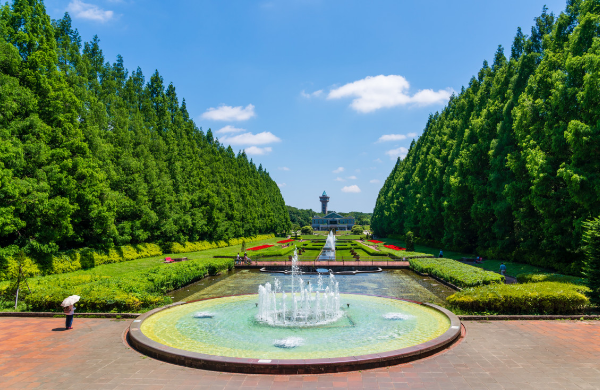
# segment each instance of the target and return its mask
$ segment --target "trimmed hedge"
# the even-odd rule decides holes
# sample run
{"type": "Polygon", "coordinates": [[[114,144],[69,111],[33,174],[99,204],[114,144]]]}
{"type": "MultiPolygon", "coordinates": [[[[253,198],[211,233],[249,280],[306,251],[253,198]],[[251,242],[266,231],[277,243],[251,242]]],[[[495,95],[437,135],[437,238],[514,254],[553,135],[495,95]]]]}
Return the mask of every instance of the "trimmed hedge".
{"type": "Polygon", "coordinates": [[[460,287],[472,287],[498,283],[504,283],[504,276],[472,266],[461,263],[452,259],[440,258],[414,258],[409,260],[411,268],[418,272],[425,273],[436,276],[443,279],[448,282],[460,287]]]}
{"type": "MultiPolygon", "coordinates": [[[[134,245],[128,245],[112,248],[107,251],[95,250],[88,248],[64,251],[41,259],[34,259],[26,256],[23,263],[23,272],[26,277],[60,274],[72,272],[82,269],[88,269],[101,265],[163,255],[163,251],[159,245],[150,243],[134,245]]],[[[275,237],[274,233],[245,238],[237,238],[226,241],[211,242],[207,241],[178,243],[169,243],[164,245],[165,253],[187,253],[241,244],[243,240],[248,243],[267,239],[275,237]]],[[[18,271],[18,264],[15,258],[18,248],[4,248],[0,254],[11,253],[11,256],[0,256],[0,281],[16,279],[18,271]]]]}
{"type": "Polygon", "coordinates": [[[244,241],[248,243],[274,238],[275,234],[267,234],[263,235],[258,235],[254,237],[245,237],[231,239],[228,241],[213,241],[215,242],[207,241],[190,242],[178,243],[169,243],[165,245],[165,253],[184,253],[201,251],[211,249],[215,249],[230,246],[239,245],[244,241]]]}
{"type": "Polygon", "coordinates": [[[234,268],[234,259],[197,259],[166,265],[161,265],[138,272],[131,272],[117,277],[99,276],[92,271],[88,274],[80,275],[59,275],[37,279],[30,284],[31,294],[24,288],[25,302],[29,308],[35,311],[59,311],[61,302],[69,295],[80,295],[82,300],[76,305],[79,312],[135,312],[152,308],[171,303],[171,299],[163,294],[201,279],[207,275],[212,275],[225,270],[234,268]]]}
{"type": "Polygon", "coordinates": [[[252,258],[276,257],[282,257],[292,255],[295,248],[292,244],[291,246],[285,248],[277,247],[273,247],[259,251],[248,255],[252,258]]]}
{"type": "Polygon", "coordinates": [[[586,279],[573,276],[558,274],[545,273],[541,274],[537,273],[524,273],[516,276],[518,283],[528,283],[551,282],[556,282],[569,283],[579,285],[586,285],[586,279]]]}
{"type": "MultiPolygon", "coordinates": [[[[141,244],[132,246],[128,245],[114,248],[107,251],[99,251],[86,248],[61,252],[54,255],[47,256],[41,259],[34,259],[30,257],[25,257],[22,270],[26,277],[67,273],[83,269],[92,268],[99,265],[120,262],[161,255],[163,253],[160,247],[155,244],[141,244]]],[[[18,269],[18,263],[15,256],[0,258],[0,281],[14,279],[17,277],[18,269]]]]}
{"type": "Polygon", "coordinates": [[[371,248],[361,243],[358,243],[360,249],[364,250],[368,255],[373,256],[379,256],[388,257],[388,252],[378,251],[371,248]]]}
{"type": "Polygon", "coordinates": [[[583,293],[590,290],[585,287],[567,283],[551,282],[541,282],[539,283],[515,284],[508,285],[504,284],[497,284],[481,287],[469,288],[448,297],[447,302],[452,306],[468,312],[490,312],[502,314],[564,314],[577,312],[585,308],[589,304],[589,300],[583,293]]]}

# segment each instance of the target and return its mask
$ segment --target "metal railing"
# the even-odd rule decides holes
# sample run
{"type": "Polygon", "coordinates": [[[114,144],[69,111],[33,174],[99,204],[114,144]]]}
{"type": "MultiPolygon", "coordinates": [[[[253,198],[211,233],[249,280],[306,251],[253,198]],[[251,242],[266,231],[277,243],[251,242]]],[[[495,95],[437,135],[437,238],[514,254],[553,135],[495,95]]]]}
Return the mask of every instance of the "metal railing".
{"type": "MultiPolygon", "coordinates": [[[[408,262],[409,259],[404,260],[400,259],[389,259],[383,260],[371,258],[365,259],[342,259],[336,260],[298,260],[298,266],[312,266],[315,268],[320,268],[334,266],[401,266],[405,266],[405,264],[397,264],[408,262]]],[[[260,259],[254,259],[246,261],[236,262],[236,266],[278,266],[291,267],[292,261],[288,259],[281,259],[265,258],[270,260],[260,259]]]]}

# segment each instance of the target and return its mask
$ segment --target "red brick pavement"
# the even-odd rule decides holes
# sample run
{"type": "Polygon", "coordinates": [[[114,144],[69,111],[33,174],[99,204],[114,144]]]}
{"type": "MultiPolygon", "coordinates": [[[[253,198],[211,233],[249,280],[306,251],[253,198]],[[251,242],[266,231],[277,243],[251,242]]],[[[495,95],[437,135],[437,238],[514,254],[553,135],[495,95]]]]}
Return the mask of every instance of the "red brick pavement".
{"type": "Polygon", "coordinates": [[[600,389],[600,322],[566,321],[518,321],[466,322],[467,335],[463,341],[447,352],[413,363],[372,370],[334,374],[283,376],[230,374],[186,368],[147,358],[126,346],[121,338],[130,321],[102,319],[75,319],[74,329],[69,331],[55,330],[64,326],[64,318],[0,318],[0,389],[112,389],[176,390],[281,389],[317,389],[326,388],[363,389],[600,389]]]}

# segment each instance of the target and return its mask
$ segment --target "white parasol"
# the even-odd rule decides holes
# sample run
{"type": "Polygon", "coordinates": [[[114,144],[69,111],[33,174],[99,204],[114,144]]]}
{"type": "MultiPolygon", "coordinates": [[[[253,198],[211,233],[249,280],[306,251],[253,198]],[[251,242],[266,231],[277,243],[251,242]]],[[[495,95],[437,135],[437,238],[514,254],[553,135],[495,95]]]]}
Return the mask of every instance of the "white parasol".
{"type": "Polygon", "coordinates": [[[70,306],[74,304],[80,300],[80,296],[76,295],[72,295],[72,296],[67,297],[61,304],[62,307],[66,307],[70,306]]]}

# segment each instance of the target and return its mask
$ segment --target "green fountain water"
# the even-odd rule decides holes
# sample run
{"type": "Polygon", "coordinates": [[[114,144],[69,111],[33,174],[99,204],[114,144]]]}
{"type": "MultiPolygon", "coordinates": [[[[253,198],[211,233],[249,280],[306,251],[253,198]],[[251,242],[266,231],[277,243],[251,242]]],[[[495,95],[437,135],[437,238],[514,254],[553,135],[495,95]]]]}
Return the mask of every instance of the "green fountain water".
{"type": "Polygon", "coordinates": [[[426,342],[443,334],[450,326],[450,320],[442,313],[429,307],[395,299],[351,294],[339,294],[344,314],[338,321],[320,326],[305,327],[299,326],[294,328],[271,326],[257,319],[258,294],[210,299],[178,306],[165,310],[151,316],[143,322],[141,330],[146,336],[155,341],[176,348],[211,355],[263,359],[311,359],[354,356],[397,350],[426,342]]]}

